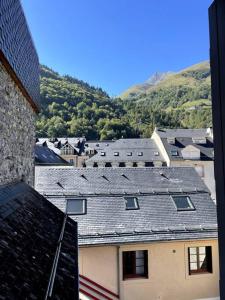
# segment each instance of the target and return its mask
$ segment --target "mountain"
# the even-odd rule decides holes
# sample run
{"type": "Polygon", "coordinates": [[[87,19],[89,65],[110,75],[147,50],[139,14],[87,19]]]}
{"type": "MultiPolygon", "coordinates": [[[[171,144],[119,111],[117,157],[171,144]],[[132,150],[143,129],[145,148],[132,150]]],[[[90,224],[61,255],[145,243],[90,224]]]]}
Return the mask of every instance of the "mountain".
{"type": "Polygon", "coordinates": [[[93,139],[118,138],[122,136],[126,137],[135,135],[133,128],[132,128],[124,117],[126,114],[122,104],[117,101],[112,101],[106,92],[99,88],[94,87],[83,81],[72,77],[68,75],[62,76],[46,66],[40,65],[40,80],[41,84],[40,88],[41,96],[41,111],[36,122],[36,133],[37,137],[46,136],[52,137],[59,136],[85,136],[89,139],[93,139]]]}
{"type": "Polygon", "coordinates": [[[152,126],[173,126],[176,124],[177,127],[191,127],[195,128],[210,126],[212,125],[211,108],[211,100],[210,67],[208,62],[202,62],[176,73],[166,73],[161,77],[152,84],[151,80],[130,88],[120,95],[121,98],[124,102],[124,106],[130,115],[130,120],[133,115],[139,115],[146,120],[146,115],[149,110],[148,123],[151,118],[152,126]],[[163,115],[160,118],[154,117],[153,114],[159,114],[163,115]],[[164,121],[169,119],[170,120],[168,124],[164,121]],[[140,111],[145,111],[144,116],[140,111]]]}
{"type": "Polygon", "coordinates": [[[156,73],[143,83],[132,87],[127,90],[119,97],[115,99],[111,99],[106,92],[99,88],[94,87],[83,81],[72,77],[68,75],[62,76],[46,66],[41,65],[41,102],[42,108],[36,123],[37,133],[37,137],[44,136],[54,137],[57,136],[85,136],[89,139],[109,139],[125,137],[150,137],[155,126],[160,127],[169,127],[198,128],[212,126],[211,105],[210,68],[208,62],[202,62],[176,73],[156,73]]]}

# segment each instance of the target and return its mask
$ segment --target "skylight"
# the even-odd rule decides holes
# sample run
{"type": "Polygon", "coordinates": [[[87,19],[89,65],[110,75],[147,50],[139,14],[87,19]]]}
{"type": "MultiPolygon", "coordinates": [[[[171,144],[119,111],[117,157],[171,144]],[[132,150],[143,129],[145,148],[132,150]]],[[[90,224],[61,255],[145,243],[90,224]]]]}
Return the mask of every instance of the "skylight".
{"type": "Polygon", "coordinates": [[[126,206],[126,210],[135,210],[139,209],[138,198],[134,197],[124,197],[126,206]]]}
{"type": "Polygon", "coordinates": [[[138,156],[143,156],[143,152],[138,152],[138,156]]]}
{"type": "Polygon", "coordinates": [[[127,156],[132,156],[132,152],[127,152],[127,156]]]}
{"type": "Polygon", "coordinates": [[[195,210],[195,208],[191,201],[190,197],[188,196],[183,195],[179,196],[172,196],[172,198],[176,207],[178,211],[195,210]]]}
{"type": "Polygon", "coordinates": [[[119,156],[119,152],[114,152],[114,156],[119,156]]]}
{"type": "Polygon", "coordinates": [[[171,155],[174,156],[179,156],[178,151],[176,150],[171,150],[171,155]]]}
{"type": "Polygon", "coordinates": [[[86,199],[67,199],[67,205],[66,210],[67,214],[74,215],[81,215],[86,213],[86,199]]]}

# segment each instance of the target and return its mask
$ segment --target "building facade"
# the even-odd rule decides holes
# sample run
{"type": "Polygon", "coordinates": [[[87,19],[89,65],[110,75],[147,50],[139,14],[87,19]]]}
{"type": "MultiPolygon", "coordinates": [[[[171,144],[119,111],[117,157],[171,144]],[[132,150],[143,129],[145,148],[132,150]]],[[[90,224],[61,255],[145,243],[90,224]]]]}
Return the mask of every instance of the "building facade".
{"type": "Polygon", "coordinates": [[[67,212],[79,225],[78,235],[80,274],[80,290],[85,296],[93,292],[92,296],[99,297],[99,292],[106,290],[111,299],[133,300],[140,299],[144,300],[155,299],[169,300],[180,299],[189,300],[214,297],[219,295],[218,253],[216,207],[210,196],[207,188],[194,169],[189,167],[156,167],[152,168],[112,168],[84,169],[46,168],[39,171],[36,183],[36,189],[60,209],[67,212]]]}
{"type": "Polygon", "coordinates": [[[194,167],[199,175],[204,181],[206,185],[209,189],[211,193],[212,199],[216,200],[215,184],[214,171],[214,158],[213,137],[213,133],[211,128],[205,129],[160,129],[156,128],[153,133],[152,138],[155,142],[159,148],[168,166],[189,166],[194,167]]]}

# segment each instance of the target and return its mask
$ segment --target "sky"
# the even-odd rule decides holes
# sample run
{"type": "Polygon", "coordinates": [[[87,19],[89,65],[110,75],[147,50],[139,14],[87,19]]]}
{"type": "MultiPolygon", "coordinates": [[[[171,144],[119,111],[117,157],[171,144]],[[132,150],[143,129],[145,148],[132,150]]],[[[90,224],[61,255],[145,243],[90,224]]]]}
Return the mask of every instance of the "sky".
{"type": "Polygon", "coordinates": [[[67,74],[83,80],[94,86],[100,87],[112,96],[116,96],[132,85],[143,82],[156,72],[177,71],[194,64],[208,59],[209,55],[208,17],[207,10],[213,0],[62,0],[21,0],[39,57],[40,62],[50,67],[61,74],[67,74]]]}

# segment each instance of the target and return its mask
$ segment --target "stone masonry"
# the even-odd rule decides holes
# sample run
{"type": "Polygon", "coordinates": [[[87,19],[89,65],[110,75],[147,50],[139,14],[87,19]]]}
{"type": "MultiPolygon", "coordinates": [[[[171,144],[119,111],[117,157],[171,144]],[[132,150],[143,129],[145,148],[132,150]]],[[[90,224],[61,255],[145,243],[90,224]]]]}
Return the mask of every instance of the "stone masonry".
{"type": "Polygon", "coordinates": [[[22,180],[33,186],[34,168],[33,152],[35,139],[35,127],[34,122],[35,118],[35,114],[31,106],[21,92],[1,63],[0,64],[0,185],[15,181],[19,181],[22,180]]]}

